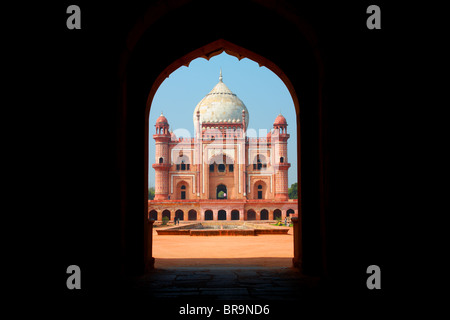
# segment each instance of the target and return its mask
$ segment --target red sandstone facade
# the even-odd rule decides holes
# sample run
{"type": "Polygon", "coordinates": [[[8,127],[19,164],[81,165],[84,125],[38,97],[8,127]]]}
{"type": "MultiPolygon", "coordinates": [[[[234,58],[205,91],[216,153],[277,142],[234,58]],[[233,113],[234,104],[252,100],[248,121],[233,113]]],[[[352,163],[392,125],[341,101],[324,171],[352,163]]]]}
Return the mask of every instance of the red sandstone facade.
{"type": "Polygon", "coordinates": [[[173,221],[176,216],[181,220],[274,220],[279,217],[283,219],[287,216],[298,216],[298,200],[288,199],[288,172],[290,165],[288,161],[287,144],[289,137],[286,120],[281,114],[275,119],[272,130],[264,138],[249,138],[246,133],[249,120],[248,112],[242,101],[227,88],[220,75],[219,82],[208,95],[203,98],[194,110],[195,138],[178,138],[170,132],[168,120],[162,115],[156,120],[154,137],[155,143],[155,162],[152,166],[155,171],[155,199],[148,202],[149,218],[161,221],[164,216],[173,221]]]}

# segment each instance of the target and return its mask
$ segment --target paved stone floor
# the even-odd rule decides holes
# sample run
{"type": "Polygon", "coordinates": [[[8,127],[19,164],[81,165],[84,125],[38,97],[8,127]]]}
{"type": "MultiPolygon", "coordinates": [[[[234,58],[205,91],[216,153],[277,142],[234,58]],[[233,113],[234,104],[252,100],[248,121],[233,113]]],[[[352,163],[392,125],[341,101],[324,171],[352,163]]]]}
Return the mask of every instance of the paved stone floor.
{"type": "Polygon", "coordinates": [[[310,295],[320,289],[318,278],[303,276],[297,269],[285,267],[281,268],[277,267],[230,266],[220,265],[217,266],[189,267],[183,267],[163,269],[156,269],[150,273],[134,280],[131,286],[131,293],[156,299],[177,299],[175,298],[206,300],[266,300],[270,301],[281,300],[297,300],[306,295],[310,295]]]}

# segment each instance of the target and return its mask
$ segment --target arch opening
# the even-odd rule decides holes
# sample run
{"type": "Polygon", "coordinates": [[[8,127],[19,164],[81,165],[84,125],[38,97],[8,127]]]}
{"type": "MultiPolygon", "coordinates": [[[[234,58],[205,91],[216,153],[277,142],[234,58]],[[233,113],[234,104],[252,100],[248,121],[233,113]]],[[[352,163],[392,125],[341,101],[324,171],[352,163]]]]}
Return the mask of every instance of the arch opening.
{"type": "Polygon", "coordinates": [[[256,220],[256,212],[252,209],[251,209],[247,211],[247,220],[252,221],[252,220],[256,220]]]}
{"type": "Polygon", "coordinates": [[[228,220],[226,219],[227,217],[227,212],[224,210],[219,210],[218,213],[218,220],[228,220]]]}
{"type": "Polygon", "coordinates": [[[180,209],[176,211],[175,214],[175,218],[176,218],[182,221],[184,220],[184,211],[180,209]]]}
{"type": "Polygon", "coordinates": [[[231,220],[240,220],[240,214],[239,210],[232,210],[231,213],[231,220]]]}
{"type": "Polygon", "coordinates": [[[228,198],[227,189],[227,187],[223,184],[221,184],[217,186],[216,191],[216,199],[219,199],[224,200],[228,198]]]}
{"type": "Polygon", "coordinates": [[[197,211],[193,209],[191,209],[190,211],[189,209],[188,215],[188,219],[189,221],[193,221],[197,220],[197,211]]]}
{"type": "Polygon", "coordinates": [[[261,209],[260,216],[260,220],[269,220],[269,214],[268,210],[264,209],[262,211],[261,209]]]}
{"type": "MultiPolygon", "coordinates": [[[[149,95],[149,100],[151,101],[152,94],[149,95]]],[[[294,102],[297,103],[296,99],[294,99],[294,102]]],[[[208,58],[208,59],[212,56],[214,55],[210,55],[208,58]]],[[[296,104],[296,109],[298,109],[298,107],[296,104]]],[[[224,48],[223,51],[226,51],[224,48]]],[[[227,52],[227,53],[231,54],[228,52],[227,52]]],[[[261,167],[262,169],[262,164],[261,167]]],[[[156,85],[156,82],[155,83],[156,85]]],[[[292,95],[292,92],[291,93],[292,95]]]]}
{"type": "Polygon", "coordinates": [[[211,210],[206,210],[204,216],[205,221],[209,220],[213,220],[213,211],[211,210]]]}

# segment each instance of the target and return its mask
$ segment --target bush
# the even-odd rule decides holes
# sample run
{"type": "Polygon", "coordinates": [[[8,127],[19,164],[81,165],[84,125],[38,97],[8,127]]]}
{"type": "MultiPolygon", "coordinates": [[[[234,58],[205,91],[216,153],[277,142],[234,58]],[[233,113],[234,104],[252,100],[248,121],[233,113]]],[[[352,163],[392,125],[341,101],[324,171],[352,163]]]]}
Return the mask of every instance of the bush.
{"type": "Polygon", "coordinates": [[[163,216],[165,217],[162,217],[162,225],[167,225],[167,224],[169,220],[169,218],[167,216],[163,216]]]}

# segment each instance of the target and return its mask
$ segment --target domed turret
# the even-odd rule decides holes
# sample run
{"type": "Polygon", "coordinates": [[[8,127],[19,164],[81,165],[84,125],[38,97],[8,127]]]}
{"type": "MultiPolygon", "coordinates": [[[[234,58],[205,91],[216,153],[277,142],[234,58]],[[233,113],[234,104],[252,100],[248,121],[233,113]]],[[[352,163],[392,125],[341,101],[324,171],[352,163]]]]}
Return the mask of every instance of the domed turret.
{"type": "Polygon", "coordinates": [[[156,121],[155,128],[156,126],[156,134],[165,134],[165,135],[169,134],[169,124],[166,118],[161,111],[161,114],[156,121]]]}
{"type": "Polygon", "coordinates": [[[168,121],[165,116],[164,116],[162,112],[161,113],[161,114],[156,121],[156,125],[162,126],[165,125],[169,126],[168,121]]]}
{"type": "Polygon", "coordinates": [[[276,118],[274,122],[274,125],[287,125],[287,122],[284,116],[280,113],[276,118]]]}
{"type": "Polygon", "coordinates": [[[223,82],[222,72],[220,71],[219,81],[213,89],[199,102],[194,111],[193,116],[194,126],[196,126],[196,120],[197,111],[199,111],[200,117],[200,123],[218,123],[222,124],[242,122],[242,113],[245,112],[245,129],[247,128],[249,121],[249,114],[245,105],[223,82]]]}
{"type": "Polygon", "coordinates": [[[284,116],[280,113],[276,118],[274,122],[273,127],[275,130],[275,132],[279,132],[281,134],[287,134],[287,127],[288,125],[286,120],[284,116]]]}

